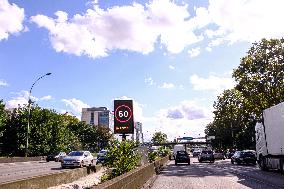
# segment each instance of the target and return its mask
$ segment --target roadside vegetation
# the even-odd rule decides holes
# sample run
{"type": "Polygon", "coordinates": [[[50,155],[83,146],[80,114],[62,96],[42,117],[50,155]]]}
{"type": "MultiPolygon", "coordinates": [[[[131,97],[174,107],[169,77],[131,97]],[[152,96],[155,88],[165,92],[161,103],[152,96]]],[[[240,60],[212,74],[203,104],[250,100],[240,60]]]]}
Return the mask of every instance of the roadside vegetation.
{"type": "Polygon", "coordinates": [[[130,171],[138,167],[140,163],[140,155],[136,152],[135,148],[137,147],[136,143],[128,140],[124,141],[113,140],[110,144],[108,148],[107,147],[108,152],[106,156],[107,157],[107,161],[105,165],[107,166],[108,170],[101,178],[101,182],[102,182],[106,181],[130,171]]]}
{"type": "MultiPolygon", "coordinates": [[[[157,149],[153,150],[153,149],[149,151],[148,156],[148,160],[150,163],[167,156],[171,155],[171,150],[168,148],[163,146],[159,146],[157,149]]],[[[153,144],[157,144],[157,145],[162,143],[166,143],[167,141],[167,135],[165,133],[159,132],[157,132],[153,134],[151,141],[153,144]]]]}
{"type": "MultiPolygon", "coordinates": [[[[74,150],[88,150],[94,152],[107,146],[109,140],[113,137],[108,128],[103,126],[92,126],[80,121],[76,117],[65,114],[58,113],[54,110],[47,109],[34,105],[31,109],[29,140],[28,156],[38,156],[47,155],[53,152],[63,151],[68,152],[74,150]]],[[[26,145],[27,129],[28,111],[27,106],[20,107],[9,110],[5,110],[5,103],[0,99],[0,130],[1,156],[24,156],[26,145]]]]}
{"type": "Polygon", "coordinates": [[[221,149],[235,148],[240,149],[255,149],[255,136],[254,127],[257,121],[261,121],[262,117],[261,115],[263,110],[284,101],[284,38],[281,39],[274,39],[268,40],[264,39],[259,42],[254,43],[247,53],[245,57],[241,58],[240,64],[233,72],[232,76],[236,82],[236,86],[232,89],[226,90],[218,96],[213,106],[215,108],[213,121],[206,126],[205,132],[207,136],[216,136],[215,140],[212,141],[213,147],[221,149]]]}

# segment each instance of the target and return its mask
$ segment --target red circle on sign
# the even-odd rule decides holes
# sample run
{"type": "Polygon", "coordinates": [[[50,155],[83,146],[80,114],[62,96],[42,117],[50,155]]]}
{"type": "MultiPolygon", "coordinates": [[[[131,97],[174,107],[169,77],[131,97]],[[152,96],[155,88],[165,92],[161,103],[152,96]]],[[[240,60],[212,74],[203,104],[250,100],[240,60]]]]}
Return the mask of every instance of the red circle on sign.
{"type": "Polygon", "coordinates": [[[118,107],[117,108],[115,111],[115,119],[120,122],[124,123],[129,121],[130,120],[132,116],[132,112],[130,108],[129,107],[125,105],[122,105],[118,107]],[[127,120],[120,120],[117,116],[117,114],[116,114],[119,109],[122,108],[125,107],[127,110],[128,108],[129,116],[127,120]]]}

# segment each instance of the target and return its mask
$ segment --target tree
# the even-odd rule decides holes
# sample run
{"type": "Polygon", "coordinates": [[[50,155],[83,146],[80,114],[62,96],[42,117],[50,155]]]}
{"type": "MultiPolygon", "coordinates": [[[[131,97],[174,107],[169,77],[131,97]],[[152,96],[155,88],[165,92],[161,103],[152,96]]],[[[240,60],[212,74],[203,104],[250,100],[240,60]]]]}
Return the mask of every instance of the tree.
{"type": "Polygon", "coordinates": [[[234,70],[233,75],[238,84],[237,89],[242,92],[243,96],[247,99],[248,103],[246,105],[249,110],[254,113],[256,119],[260,120],[262,111],[267,108],[277,104],[284,100],[284,38],[280,39],[274,39],[268,40],[264,39],[257,43],[254,43],[248,52],[246,56],[241,59],[241,63],[238,68],[234,70]]]}
{"type": "MultiPolygon", "coordinates": [[[[2,135],[3,137],[3,133],[5,124],[7,118],[7,114],[5,110],[5,105],[2,99],[0,101],[0,140],[2,135]]],[[[0,141],[1,144],[3,142],[1,141],[0,141]]]]}
{"type": "Polygon", "coordinates": [[[157,133],[154,133],[152,138],[151,141],[152,143],[157,144],[166,143],[167,139],[167,135],[165,133],[159,132],[155,132],[157,133]]]}
{"type": "Polygon", "coordinates": [[[207,136],[215,136],[216,138],[213,142],[213,147],[224,148],[248,148],[254,146],[252,139],[254,136],[254,128],[255,122],[251,113],[245,108],[246,100],[239,91],[235,89],[225,90],[218,98],[214,103],[213,107],[215,108],[214,115],[214,121],[207,125],[205,132],[207,136]]]}
{"type": "MultiPolygon", "coordinates": [[[[63,151],[81,150],[84,149],[92,151],[96,151],[107,146],[109,141],[113,136],[110,131],[109,128],[101,126],[92,126],[81,121],[75,117],[64,114],[60,114],[53,110],[42,108],[36,105],[32,105],[31,112],[29,134],[29,143],[28,148],[29,152],[29,156],[47,155],[54,152],[63,151]]],[[[12,156],[23,156],[25,152],[27,135],[28,108],[27,106],[19,107],[11,111],[4,111],[5,106],[2,100],[0,102],[0,143],[2,143],[2,154],[12,156]]]]}

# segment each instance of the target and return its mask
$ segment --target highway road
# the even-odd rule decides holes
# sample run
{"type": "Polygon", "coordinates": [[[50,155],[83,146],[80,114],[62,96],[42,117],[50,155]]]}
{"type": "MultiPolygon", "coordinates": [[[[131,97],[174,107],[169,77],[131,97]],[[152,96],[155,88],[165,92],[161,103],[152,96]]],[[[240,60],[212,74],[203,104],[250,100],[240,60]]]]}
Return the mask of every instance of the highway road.
{"type": "Polygon", "coordinates": [[[4,182],[20,179],[34,176],[52,173],[63,171],[68,171],[68,169],[61,169],[61,165],[60,162],[56,162],[52,161],[51,162],[39,161],[33,161],[29,162],[25,162],[7,163],[1,163],[0,166],[0,184],[4,182]]]}
{"type": "Polygon", "coordinates": [[[196,158],[191,158],[191,165],[183,164],[175,165],[173,160],[168,164],[157,177],[157,178],[153,184],[152,189],[220,189],[246,189],[250,188],[255,189],[277,189],[284,188],[284,174],[276,171],[265,172],[260,170],[257,166],[249,165],[232,165],[229,159],[225,160],[218,160],[213,163],[199,163],[196,158]]]}

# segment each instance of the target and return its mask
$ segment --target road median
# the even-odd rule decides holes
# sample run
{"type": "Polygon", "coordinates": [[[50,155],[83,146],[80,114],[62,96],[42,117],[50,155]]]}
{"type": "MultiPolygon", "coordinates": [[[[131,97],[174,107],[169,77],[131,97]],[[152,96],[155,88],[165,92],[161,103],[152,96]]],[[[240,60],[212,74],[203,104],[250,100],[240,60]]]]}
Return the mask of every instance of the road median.
{"type": "Polygon", "coordinates": [[[49,187],[55,186],[72,182],[79,179],[79,178],[84,177],[90,174],[98,171],[101,169],[101,165],[92,165],[94,166],[90,166],[82,168],[71,169],[67,171],[63,171],[61,172],[43,175],[36,176],[18,180],[2,183],[0,185],[0,189],[13,189],[17,188],[22,189],[45,189],[49,187]]]}

